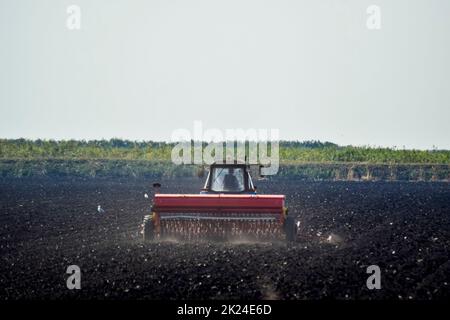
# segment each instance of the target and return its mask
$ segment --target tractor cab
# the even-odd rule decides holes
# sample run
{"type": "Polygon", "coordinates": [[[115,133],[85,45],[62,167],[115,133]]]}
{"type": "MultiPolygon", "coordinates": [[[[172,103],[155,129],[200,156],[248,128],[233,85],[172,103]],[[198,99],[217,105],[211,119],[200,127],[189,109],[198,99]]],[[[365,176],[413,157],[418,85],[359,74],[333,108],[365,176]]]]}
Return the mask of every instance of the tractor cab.
{"type": "Polygon", "coordinates": [[[210,170],[207,177],[204,187],[201,192],[201,194],[215,193],[236,194],[256,194],[256,189],[253,184],[248,168],[247,164],[232,163],[234,164],[224,163],[215,163],[210,166],[210,170]]]}

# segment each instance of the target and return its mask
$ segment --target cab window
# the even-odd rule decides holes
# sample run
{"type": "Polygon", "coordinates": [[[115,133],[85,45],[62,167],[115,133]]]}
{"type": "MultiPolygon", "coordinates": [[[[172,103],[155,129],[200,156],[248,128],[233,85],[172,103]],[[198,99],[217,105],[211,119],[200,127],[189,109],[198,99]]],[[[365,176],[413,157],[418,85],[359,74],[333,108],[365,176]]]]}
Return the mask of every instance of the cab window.
{"type": "Polygon", "coordinates": [[[243,168],[223,167],[214,167],[212,174],[211,186],[211,190],[217,192],[241,192],[245,190],[244,181],[244,172],[243,168]]]}

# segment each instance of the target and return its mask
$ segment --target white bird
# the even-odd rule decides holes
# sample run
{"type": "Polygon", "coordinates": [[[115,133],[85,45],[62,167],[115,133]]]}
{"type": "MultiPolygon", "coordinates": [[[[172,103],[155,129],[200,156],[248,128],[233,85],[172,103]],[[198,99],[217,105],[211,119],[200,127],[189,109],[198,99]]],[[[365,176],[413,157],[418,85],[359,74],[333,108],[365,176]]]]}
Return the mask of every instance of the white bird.
{"type": "Polygon", "coordinates": [[[98,213],[104,213],[105,212],[104,209],[103,210],[99,204],[97,208],[98,213]]]}
{"type": "Polygon", "coordinates": [[[145,192],[144,196],[146,199],[149,198],[148,194],[146,193],[145,192]]]}

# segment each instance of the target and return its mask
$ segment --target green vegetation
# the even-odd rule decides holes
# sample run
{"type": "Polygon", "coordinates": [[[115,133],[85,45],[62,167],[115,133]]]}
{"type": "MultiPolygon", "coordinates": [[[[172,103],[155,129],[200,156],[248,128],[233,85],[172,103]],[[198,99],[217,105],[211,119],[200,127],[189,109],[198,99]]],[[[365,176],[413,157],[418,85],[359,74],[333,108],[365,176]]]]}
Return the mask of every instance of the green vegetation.
{"type": "MultiPolygon", "coordinates": [[[[0,139],[0,159],[69,159],[73,160],[80,159],[109,159],[161,161],[170,161],[171,151],[174,144],[162,142],[139,142],[116,139],[106,140],[81,141],[71,140],[65,141],[43,140],[28,140],[22,139],[12,140],[0,139]]],[[[405,150],[382,148],[339,146],[328,142],[324,143],[313,141],[302,142],[280,141],[280,159],[282,163],[303,163],[307,162],[314,163],[358,162],[371,163],[407,164],[413,163],[418,164],[450,164],[450,150],[405,150]]]]}
{"type": "MultiPolygon", "coordinates": [[[[174,144],[162,142],[139,142],[116,139],[106,140],[81,141],[71,140],[66,141],[18,139],[14,140],[0,139],[0,176],[61,175],[96,176],[127,176],[140,177],[155,176],[162,177],[195,176],[199,170],[199,166],[176,166],[169,161],[174,144]]],[[[359,180],[399,180],[448,181],[450,174],[450,150],[404,150],[384,148],[341,146],[328,142],[308,141],[304,142],[290,141],[280,141],[280,165],[279,177],[295,177],[305,179],[359,180]]]]}

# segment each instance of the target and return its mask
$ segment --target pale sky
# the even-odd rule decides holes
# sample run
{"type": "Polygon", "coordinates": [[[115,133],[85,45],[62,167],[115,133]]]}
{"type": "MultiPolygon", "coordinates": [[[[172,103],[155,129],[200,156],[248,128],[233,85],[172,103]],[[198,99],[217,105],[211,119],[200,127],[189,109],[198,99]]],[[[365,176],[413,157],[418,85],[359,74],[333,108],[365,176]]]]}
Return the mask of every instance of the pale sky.
{"type": "Polygon", "coordinates": [[[446,0],[220,0],[0,0],[0,138],[95,139],[118,137],[136,140],[169,140],[173,131],[180,128],[192,130],[194,120],[203,121],[203,127],[221,129],[278,128],[282,139],[328,141],[344,144],[430,149],[434,146],[450,150],[450,1],[446,0]],[[366,25],[368,5],[377,4],[381,10],[381,30],[369,30],[366,25]],[[68,5],[79,5],[81,12],[81,30],[69,30],[66,25],[68,5]]]}

